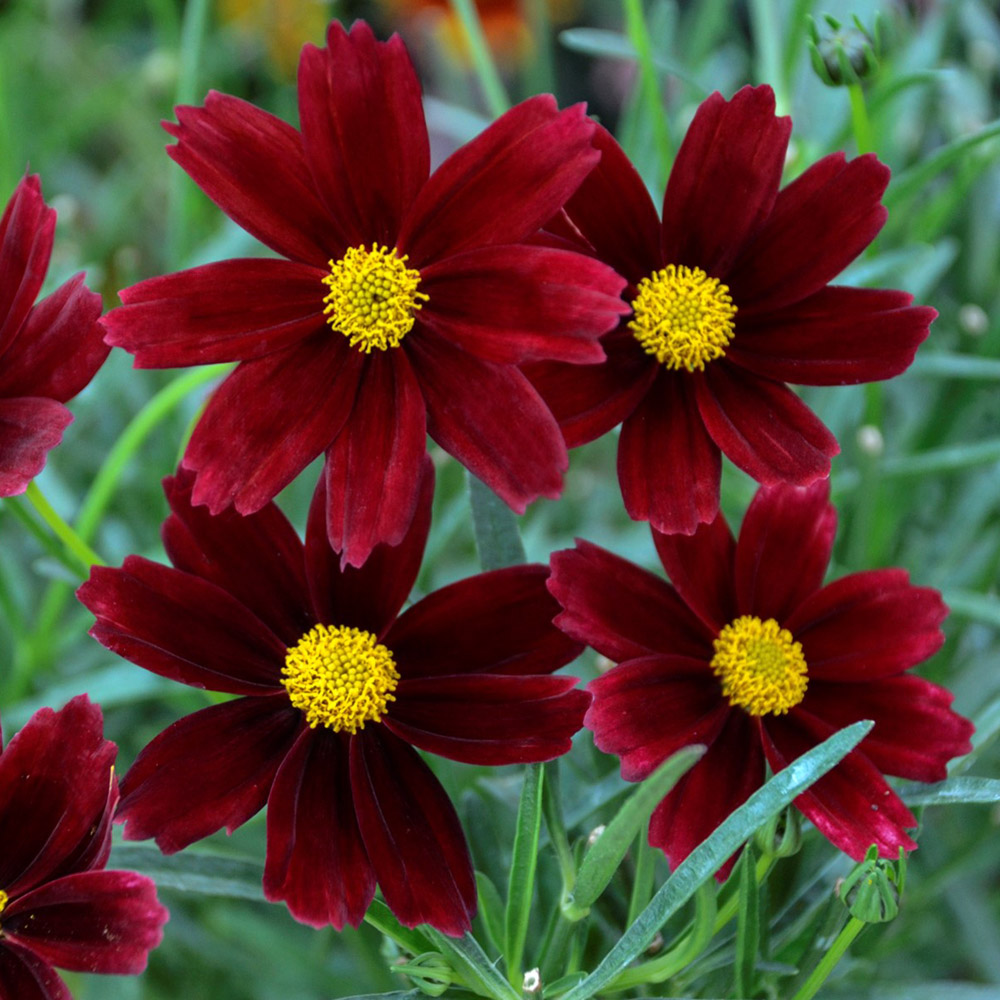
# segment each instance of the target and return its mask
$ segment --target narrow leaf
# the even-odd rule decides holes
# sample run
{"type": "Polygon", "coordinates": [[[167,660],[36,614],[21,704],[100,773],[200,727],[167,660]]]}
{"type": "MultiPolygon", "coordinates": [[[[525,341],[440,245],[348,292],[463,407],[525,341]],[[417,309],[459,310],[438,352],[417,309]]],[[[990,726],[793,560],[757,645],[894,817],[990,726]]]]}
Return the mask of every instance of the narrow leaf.
{"type": "Polygon", "coordinates": [[[498,1000],[521,1000],[521,995],[506,981],[486,955],[477,941],[469,933],[459,938],[452,938],[428,926],[426,932],[433,942],[434,949],[444,955],[457,973],[461,975],[467,987],[480,995],[498,1000]]]}
{"type": "Polygon", "coordinates": [[[263,902],[260,863],[254,860],[188,850],[180,854],[165,856],[156,847],[134,844],[114,844],[108,867],[135,871],[153,878],[158,886],[206,895],[245,899],[263,902]]]}
{"type": "Polygon", "coordinates": [[[915,784],[899,788],[899,794],[908,806],[927,806],[972,803],[993,803],[1000,802],[1000,779],[973,777],[953,777],[941,782],[927,785],[915,784]]]}
{"type": "Polygon", "coordinates": [[[479,913],[490,941],[497,951],[502,951],[504,942],[504,904],[499,892],[490,878],[482,872],[476,870],[475,874],[479,907],[479,913]]]}
{"type": "Polygon", "coordinates": [[[505,918],[505,939],[504,954],[509,978],[512,984],[519,985],[521,981],[521,966],[533,898],[539,839],[542,815],[543,770],[541,764],[526,765],[517,819],[508,889],[508,894],[505,918]]]}
{"type": "Polygon", "coordinates": [[[375,898],[371,903],[365,915],[365,921],[393,941],[409,954],[416,956],[434,950],[433,944],[419,929],[403,927],[382,900],[375,898]]]}
{"type": "Polygon", "coordinates": [[[468,473],[468,487],[477,549],[482,568],[487,571],[525,563],[526,557],[519,530],[516,516],[503,501],[476,477],[468,473]]]}
{"type": "Polygon", "coordinates": [[[1000,360],[973,356],[953,354],[945,352],[928,353],[921,352],[907,371],[911,374],[923,376],[992,381],[1000,381],[1000,360]]]}
{"type": "Polygon", "coordinates": [[[756,853],[750,841],[739,861],[739,903],[738,907],[735,970],[735,996],[746,997],[753,995],[755,974],[760,940],[760,911],[759,888],[756,876],[756,853]]]}

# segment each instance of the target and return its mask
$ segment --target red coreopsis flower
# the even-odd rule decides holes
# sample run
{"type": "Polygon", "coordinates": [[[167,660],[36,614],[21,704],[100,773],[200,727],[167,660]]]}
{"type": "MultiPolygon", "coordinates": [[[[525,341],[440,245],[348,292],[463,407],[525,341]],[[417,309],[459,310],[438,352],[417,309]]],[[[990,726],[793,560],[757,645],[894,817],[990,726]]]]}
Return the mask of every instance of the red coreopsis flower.
{"type": "Polygon", "coordinates": [[[429,175],[429,147],[418,81],[401,40],[378,43],[364,22],[347,31],[334,21],[325,50],[305,45],[298,72],[301,132],[248,103],[212,92],[203,107],[179,107],[170,155],[232,219],[286,259],[229,260],[142,282],[120,293],[125,304],[107,316],[108,341],[133,352],[138,367],[172,367],[233,360],[241,362],[214,395],[193,434],[182,465],[197,472],[193,500],[217,513],[232,504],[243,514],[259,510],[317,456],[326,452],[327,529],[331,543],[348,564],[360,565],[377,542],[399,543],[414,513],[427,432],[520,513],[537,495],[558,496],[568,459],[558,425],[516,363],[543,358],[591,364],[605,357],[597,338],[615,326],[626,307],[619,297],[624,281],[593,257],[525,243],[562,206],[600,157],[591,143],[595,128],[580,105],[560,112],[550,96],[534,97],[508,112],[429,175]]]}
{"type": "Polygon", "coordinates": [[[191,501],[193,475],[184,473],[164,483],[172,511],[162,535],[175,569],[130,556],[120,570],[96,567],[78,595],[98,618],[91,634],[110,649],[161,676],[240,697],[180,719],[151,742],[125,777],[119,814],[128,840],[154,837],[162,850],[172,853],[224,826],[231,832],[267,804],[266,898],[285,901],[295,918],[315,926],[359,924],[379,883],[387,904],[407,926],[425,922],[453,935],[467,930],[477,902],[473,871],[459,820],[441,785],[413,747],[459,761],[488,765],[544,761],[567,751],[591,698],[569,677],[551,675],[583,648],[551,624],[559,606],[546,591],[547,566],[528,565],[485,573],[443,588],[398,614],[417,576],[429,526],[433,475],[429,458],[423,459],[418,512],[399,547],[377,546],[362,568],[341,568],[326,536],[323,480],[311,506],[305,545],[273,503],[244,518],[231,510],[214,517],[191,501]]]}
{"type": "Polygon", "coordinates": [[[83,285],[83,274],[77,275],[35,305],[46,275],[53,244],[56,213],[44,203],[38,176],[30,175],[20,181],[0,219],[0,498],[21,494],[44,467],[48,452],[60,443],[64,429],[73,419],[65,404],[88,384],[109,353],[98,319],[102,310],[101,297],[83,285]]]}
{"type": "Polygon", "coordinates": [[[49,709],[38,710],[0,754],[0,941],[0,996],[8,1000],[72,1000],[70,992],[53,967],[89,973],[138,974],[146,968],[148,953],[160,943],[168,912],[158,902],[152,880],[132,872],[105,870],[111,846],[111,824],[119,793],[113,767],[117,750],[115,744],[104,739],[101,710],[81,694],[56,713],[49,709]]]}
{"type": "Polygon", "coordinates": [[[627,513],[661,531],[689,533],[718,513],[721,452],[760,483],[806,485],[829,474],[830,458],[840,450],[833,436],[786,384],[825,385],[879,381],[905,370],[937,312],[912,305],[906,292],[836,286],[827,284],[871,242],[887,218],[881,199],[890,171],[871,154],[846,162],[843,154],[828,155],[779,192],[791,121],[774,115],[774,93],[766,86],[740,90],[729,102],[716,92],[699,107],[680,149],[665,192],[661,222],[644,184],[611,134],[599,129],[595,138],[602,160],[549,228],[613,266],[627,279],[630,315],[602,340],[608,357],[602,365],[570,368],[556,363],[531,363],[525,370],[557,416],[569,447],[585,444],[623,422],[618,449],[618,474],[627,513]]]}
{"type": "Polygon", "coordinates": [[[905,831],[918,823],[884,779],[882,773],[923,781],[943,780],[947,761],[970,750],[971,724],[949,708],[953,697],[946,689],[906,672],[940,648],[946,608],[936,590],[910,585],[905,570],[889,569],[856,573],[822,586],[837,523],[825,480],[807,487],[761,487],[750,506],[736,542],[721,514],[690,536],[653,533],[658,552],[672,584],[588,542],[553,556],[549,588],[565,609],[555,622],[573,637],[584,641],[619,664],[588,685],[594,699],[585,721],[600,749],[619,756],[624,779],[639,781],[684,744],[706,743],[708,751],[658,806],[650,822],[649,839],[676,866],[764,782],[766,767],[777,772],[842,727],[862,719],[875,720],[874,730],[840,763],[794,802],[828,840],[859,861],[873,842],[886,858],[916,846],[905,831]]]}

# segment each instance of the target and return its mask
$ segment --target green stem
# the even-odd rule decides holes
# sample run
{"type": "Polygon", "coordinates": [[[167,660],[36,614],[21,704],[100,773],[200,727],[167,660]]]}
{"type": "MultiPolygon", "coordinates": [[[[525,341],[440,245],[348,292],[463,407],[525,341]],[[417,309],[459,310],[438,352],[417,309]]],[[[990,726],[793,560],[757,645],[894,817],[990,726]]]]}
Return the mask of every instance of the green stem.
{"type": "Polygon", "coordinates": [[[56,536],[62,541],[66,549],[74,555],[87,568],[93,565],[104,565],[103,561],[64,520],[51,506],[34,480],[27,487],[26,497],[56,536]]]}
{"type": "Polygon", "coordinates": [[[507,908],[505,918],[505,942],[504,955],[509,983],[516,989],[520,989],[523,981],[522,963],[533,899],[542,811],[542,795],[544,788],[544,772],[541,764],[530,764],[525,767],[523,788],[519,805],[508,888],[507,908]]]}
{"type": "Polygon", "coordinates": [[[811,1000],[829,976],[835,966],[861,931],[866,925],[864,921],[852,917],[845,926],[829,949],[792,1000],[811,1000]]]}
{"type": "Polygon", "coordinates": [[[627,916],[626,927],[631,925],[648,904],[652,897],[654,882],[656,855],[654,849],[650,846],[646,829],[644,827],[637,836],[637,853],[635,873],[627,916]]]}
{"type": "Polygon", "coordinates": [[[563,889],[563,897],[572,890],[576,876],[576,867],[566,830],[561,808],[559,774],[559,763],[557,759],[545,764],[545,773],[543,785],[543,810],[550,841],[555,851],[562,879],[563,889]]]}
{"type": "Polygon", "coordinates": [[[758,82],[770,84],[775,93],[777,115],[789,114],[790,103],[786,92],[780,41],[782,34],[778,20],[778,5],[772,0],[750,0],[749,9],[754,46],[758,54],[756,69],[758,82]]]}
{"type": "Polygon", "coordinates": [[[874,135],[868,113],[863,89],[861,83],[852,83],[847,87],[851,110],[852,126],[859,155],[872,152],[875,148],[874,135]]]}
{"type": "Polygon", "coordinates": [[[493,117],[498,117],[510,108],[510,101],[498,71],[487,41],[473,0],[450,0],[452,9],[459,20],[468,46],[474,70],[478,79],[488,108],[493,117]]]}
{"type": "MultiPolygon", "coordinates": [[[[717,933],[736,916],[739,906],[739,892],[734,892],[724,905],[718,909],[713,932],[717,933]]],[[[758,859],[755,869],[755,876],[758,886],[762,885],[774,864],[773,856],[763,855],[758,859]]]]}

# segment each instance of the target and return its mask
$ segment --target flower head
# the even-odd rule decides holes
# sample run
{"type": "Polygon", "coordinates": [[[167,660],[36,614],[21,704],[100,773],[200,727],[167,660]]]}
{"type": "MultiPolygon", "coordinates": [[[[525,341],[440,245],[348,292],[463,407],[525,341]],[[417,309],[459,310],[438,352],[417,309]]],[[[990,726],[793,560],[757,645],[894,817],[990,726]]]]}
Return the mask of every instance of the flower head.
{"type": "Polygon", "coordinates": [[[399,614],[418,573],[429,525],[433,475],[430,459],[423,460],[417,514],[399,547],[377,546],[362,568],[341,567],[327,540],[323,481],[311,506],[305,545],[273,503],[246,517],[229,510],[215,517],[192,503],[193,476],[185,471],[164,484],[172,512],[162,531],[173,568],[130,556],[120,570],[96,567],[78,595],[98,619],[90,633],[108,648],[161,676],[238,697],[178,720],[145,748],[123,780],[122,818],[127,840],[154,837],[163,851],[174,852],[224,826],[231,831],[268,804],[265,896],[286,902],[295,918],[315,926],[359,923],[379,883],[387,903],[405,925],[427,922],[452,935],[468,929],[477,896],[468,849],[454,808],[414,747],[455,760],[488,765],[548,760],[567,751],[590,699],[570,677],[552,675],[582,648],[551,624],[558,606],[545,589],[546,566],[520,566],[482,574],[440,589],[399,614]]]}
{"type": "Polygon", "coordinates": [[[168,913],[156,900],[155,886],[149,878],[130,872],[105,870],[111,846],[111,822],[119,795],[114,773],[115,744],[103,738],[101,710],[81,694],[56,713],[49,709],[38,710],[0,754],[0,959],[0,996],[28,1000],[70,1000],[70,993],[54,969],[115,974],[136,974],[145,970],[148,953],[159,944],[168,913]]]}
{"type": "Polygon", "coordinates": [[[88,385],[109,351],[103,341],[104,331],[98,322],[102,309],[101,298],[83,284],[83,274],[77,275],[35,305],[47,271],[53,244],[56,215],[44,202],[38,177],[30,174],[19,183],[0,218],[0,498],[20,494],[44,466],[48,452],[61,442],[63,431],[73,418],[64,404],[88,385]]]}
{"type": "Polygon", "coordinates": [[[642,780],[679,747],[707,743],[707,752],[652,814],[649,836],[675,867],[764,781],[766,767],[777,772],[837,730],[860,719],[875,720],[874,731],[836,767],[794,802],[827,839],[859,861],[873,842],[883,858],[916,846],[906,831],[918,823],[884,779],[883,773],[927,782],[944,779],[946,761],[969,750],[972,725],[949,708],[953,697],[944,688],[906,672],[938,649],[944,639],[939,626],[948,611],[935,590],[910,585],[905,571],[892,569],[856,573],[822,586],[835,534],[836,516],[825,480],[806,488],[783,485],[759,489],[735,542],[721,514],[690,536],[653,533],[658,552],[672,584],[587,542],[553,556],[549,589],[565,609],[555,621],[571,636],[587,643],[619,664],[588,686],[595,699],[584,720],[599,748],[619,756],[625,780],[642,780]]]}
{"type": "Polygon", "coordinates": [[[170,154],[229,216],[285,259],[228,260],[149,280],[122,291],[123,306],[108,314],[109,342],[129,349],[140,367],[171,367],[222,361],[241,362],[214,395],[194,432],[182,464],[196,473],[193,500],[217,513],[233,504],[240,513],[256,512],[324,451],[329,541],[348,564],[359,566],[377,543],[398,544],[415,513],[427,433],[521,513],[537,495],[558,496],[568,459],[556,421],[516,364],[533,358],[595,363],[605,356],[597,341],[627,308],[618,296],[624,283],[609,266],[573,251],[526,243],[578,187],[600,156],[591,143],[595,127],[579,106],[560,112],[550,96],[522,102],[429,174],[429,146],[418,80],[400,39],[378,42],[363,22],[346,31],[334,21],[323,50],[307,44],[298,67],[301,132],[250,104],[213,92],[202,107],[179,107],[170,154]]]}
{"type": "Polygon", "coordinates": [[[628,281],[629,315],[602,340],[608,359],[600,365],[570,366],[554,362],[532,362],[523,367],[559,420],[570,448],[595,439],[622,421],[617,471],[627,512],[661,531],[690,533],[717,515],[722,452],[760,483],[807,485],[830,474],[830,459],[839,449],[834,437],[786,384],[827,385],[875,381],[899,374],[910,364],[936,313],[900,291],[846,287],[829,284],[875,237],[888,215],[880,200],[890,173],[872,154],[847,162],[841,153],[825,157],[779,191],[791,121],[774,115],[774,92],[764,86],[740,90],[729,102],[716,92],[700,106],[679,152],[665,192],[661,221],[641,179],[609,132],[599,129],[595,138],[602,160],[550,226],[563,239],[615,267],[628,281]]]}

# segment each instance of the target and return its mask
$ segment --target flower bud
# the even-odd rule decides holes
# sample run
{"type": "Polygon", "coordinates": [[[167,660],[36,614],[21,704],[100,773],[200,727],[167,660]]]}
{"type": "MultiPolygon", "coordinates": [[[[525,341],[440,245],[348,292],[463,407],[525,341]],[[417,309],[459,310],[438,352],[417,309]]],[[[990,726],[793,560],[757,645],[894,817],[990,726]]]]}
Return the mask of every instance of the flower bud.
{"type": "Polygon", "coordinates": [[[906,856],[901,847],[898,861],[883,860],[877,857],[877,848],[873,845],[868,850],[865,857],[843,881],[838,888],[839,895],[853,917],[868,923],[890,922],[898,914],[899,902],[905,879],[906,856]]]}
{"type": "Polygon", "coordinates": [[[792,856],[799,851],[801,844],[801,813],[791,805],[773,818],[756,832],[754,839],[755,846],[761,854],[775,858],[792,856]]]}
{"type": "Polygon", "coordinates": [[[823,19],[830,31],[822,34],[813,19],[809,18],[810,37],[808,44],[811,59],[814,70],[823,82],[830,86],[852,85],[873,75],[878,68],[878,59],[882,52],[882,35],[880,18],[876,15],[871,34],[866,30],[856,15],[852,16],[852,25],[845,26],[833,16],[826,14],[823,19]]]}

